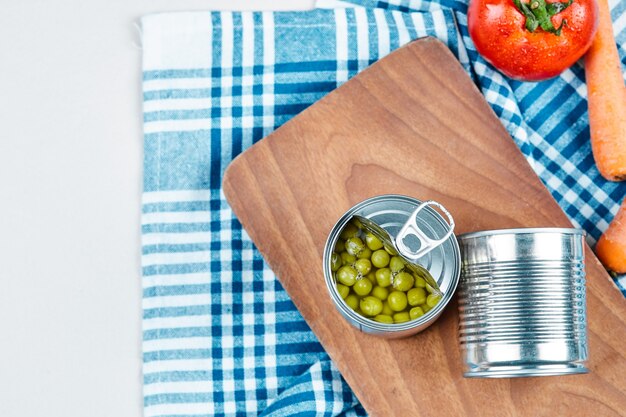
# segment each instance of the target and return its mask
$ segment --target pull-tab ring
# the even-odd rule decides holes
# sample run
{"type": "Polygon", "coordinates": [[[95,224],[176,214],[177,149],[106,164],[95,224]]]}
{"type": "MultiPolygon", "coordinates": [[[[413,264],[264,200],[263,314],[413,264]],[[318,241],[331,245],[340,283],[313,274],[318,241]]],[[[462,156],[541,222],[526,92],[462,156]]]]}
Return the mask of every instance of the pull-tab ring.
{"type": "Polygon", "coordinates": [[[453,218],[450,213],[446,210],[444,206],[437,202],[429,200],[421,203],[409,217],[409,218],[395,238],[395,244],[401,254],[405,257],[412,260],[416,260],[422,257],[432,250],[443,243],[452,235],[455,224],[453,218]],[[448,218],[449,229],[443,237],[439,239],[431,239],[420,229],[417,223],[418,213],[427,206],[434,206],[441,210],[448,218]],[[405,238],[412,235],[419,239],[420,247],[415,252],[404,243],[405,238]]]}

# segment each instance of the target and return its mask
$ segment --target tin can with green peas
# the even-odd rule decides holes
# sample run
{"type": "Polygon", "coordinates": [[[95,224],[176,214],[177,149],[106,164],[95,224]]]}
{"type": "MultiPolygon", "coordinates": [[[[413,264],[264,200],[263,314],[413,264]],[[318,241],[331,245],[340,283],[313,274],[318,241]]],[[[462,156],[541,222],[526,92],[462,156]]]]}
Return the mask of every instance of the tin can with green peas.
{"type": "Polygon", "coordinates": [[[391,338],[398,338],[413,335],[427,328],[439,317],[455,292],[459,279],[461,266],[459,246],[453,233],[454,221],[449,212],[439,203],[432,201],[423,202],[414,198],[400,195],[381,195],[366,200],[352,207],[340,218],[330,232],[324,251],[323,268],[328,291],[337,309],[348,322],[365,333],[391,338]]]}

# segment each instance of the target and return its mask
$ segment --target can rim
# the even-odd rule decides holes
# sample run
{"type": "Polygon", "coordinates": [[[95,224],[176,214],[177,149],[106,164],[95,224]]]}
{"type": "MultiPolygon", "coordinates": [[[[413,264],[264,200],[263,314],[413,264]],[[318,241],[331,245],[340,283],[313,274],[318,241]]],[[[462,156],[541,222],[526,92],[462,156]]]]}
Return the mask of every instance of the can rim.
{"type": "Polygon", "coordinates": [[[462,240],[480,237],[509,234],[512,235],[537,234],[542,233],[553,233],[586,236],[586,232],[583,229],[575,228],[542,227],[544,228],[522,228],[500,229],[487,230],[464,233],[457,236],[457,239],[462,240]]]}
{"type": "Polygon", "coordinates": [[[564,364],[542,365],[504,366],[494,366],[485,368],[471,369],[464,372],[464,377],[469,378],[510,378],[527,377],[554,376],[574,374],[585,374],[590,372],[583,364],[575,363],[562,363],[564,364]]]}

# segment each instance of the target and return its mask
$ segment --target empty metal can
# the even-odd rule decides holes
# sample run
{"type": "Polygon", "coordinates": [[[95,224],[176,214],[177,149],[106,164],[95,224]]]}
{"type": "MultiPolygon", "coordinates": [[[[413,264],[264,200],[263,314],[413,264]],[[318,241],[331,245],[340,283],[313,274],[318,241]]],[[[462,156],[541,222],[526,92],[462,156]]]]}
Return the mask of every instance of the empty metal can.
{"type": "Polygon", "coordinates": [[[460,273],[460,254],[458,244],[449,224],[440,213],[416,199],[400,195],[381,195],[366,200],[354,206],[339,219],[332,229],[327,240],[324,252],[323,265],[326,284],[330,295],[337,309],[347,321],[362,332],[390,338],[406,337],[420,332],[432,324],[441,314],[456,290],[460,273]],[[377,322],[359,314],[347,306],[337,291],[330,263],[332,253],[342,230],[355,217],[363,223],[367,222],[382,228],[391,238],[395,238],[402,231],[408,229],[415,230],[411,234],[420,238],[423,246],[428,246],[430,242],[437,242],[424,256],[418,249],[413,253],[415,259],[405,259],[426,269],[435,280],[442,294],[442,298],[438,304],[421,317],[408,322],[391,324],[377,322]],[[419,211],[414,223],[407,221],[419,211]]]}
{"type": "Polygon", "coordinates": [[[529,228],[475,232],[459,236],[462,256],[462,270],[459,291],[459,335],[465,366],[464,373],[465,377],[512,377],[575,374],[588,372],[584,365],[588,355],[587,343],[584,246],[584,231],[577,229],[549,228],[529,228]]]}

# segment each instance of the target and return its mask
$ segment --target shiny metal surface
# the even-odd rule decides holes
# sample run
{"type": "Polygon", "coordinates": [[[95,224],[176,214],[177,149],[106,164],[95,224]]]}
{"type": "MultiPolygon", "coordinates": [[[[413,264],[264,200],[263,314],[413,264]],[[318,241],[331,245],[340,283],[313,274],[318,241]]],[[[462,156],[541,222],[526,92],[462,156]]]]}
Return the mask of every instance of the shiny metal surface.
{"type": "Polygon", "coordinates": [[[506,377],[555,375],[587,372],[584,363],[588,357],[585,295],[584,232],[577,229],[513,229],[472,233],[459,236],[463,262],[459,294],[459,335],[465,366],[465,377],[506,377]]]}
{"type": "Polygon", "coordinates": [[[399,253],[405,258],[412,261],[416,261],[441,244],[448,240],[454,231],[455,223],[453,218],[444,206],[437,202],[431,200],[420,203],[410,216],[395,237],[394,242],[399,253]],[[422,210],[428,206],[437,207],[447,218],[449,228],[445,235],[432,238],[422,231],[418,223],[419,215],[422,210]],[[418,240],[419,246],[415,249],[406,243],[406,239],[411,237],[418,240]]]}
{"type": "MultiPolygon", "coordinates": [[[[366,333],[391,338],[398,338],[413,335],[427,328],[439,317],[455,292],[459,280],[461,263],[459,247],[455,236],[451,235],[446,241],[429,252],[415,263],[429,271],[443,294],[441,301],[423,316],[409,322],[397,324],[380,323],[363,317],[348,307],[337,292],[330,264],[332,252],[342,229],[353,217],[358,216],[369,220],[382,228],[392,237],[396,236],[409,217],[422,201],[413,198],[399,195],[381,195],[364,201],[354,206],[341,217],[330,232],[324,251],[323,269],[328,290],[337,309],[353,326],[366,333]]],[[[449,225],[441,215],[430,207],[426,207],[417,220],[420,229],[432,238],[445,235],[449,229],[449,225]]]]}

